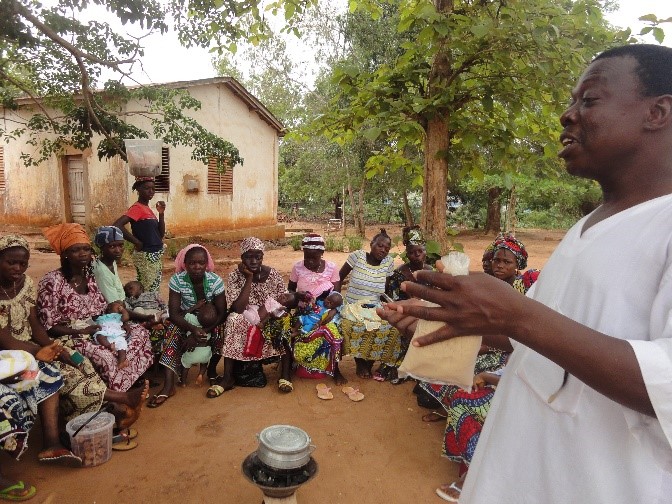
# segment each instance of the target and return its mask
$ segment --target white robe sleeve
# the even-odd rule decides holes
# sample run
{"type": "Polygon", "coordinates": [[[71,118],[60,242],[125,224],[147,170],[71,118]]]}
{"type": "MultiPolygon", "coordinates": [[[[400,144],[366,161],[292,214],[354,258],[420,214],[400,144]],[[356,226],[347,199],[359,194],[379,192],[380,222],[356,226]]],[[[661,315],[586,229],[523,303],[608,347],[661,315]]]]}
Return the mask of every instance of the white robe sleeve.
{"type": "Polygon", "coordinates": [[[651,312],[649,341],[643,340],[628,340],[634,351],[639,364],[648,394],[656,415],[656,419],[624,407],[626,421],[632,433],[641,444],[649,449],[659,465],[668,471],[672,471],[672,268],[668,267],[659,287],[651,312]]]}

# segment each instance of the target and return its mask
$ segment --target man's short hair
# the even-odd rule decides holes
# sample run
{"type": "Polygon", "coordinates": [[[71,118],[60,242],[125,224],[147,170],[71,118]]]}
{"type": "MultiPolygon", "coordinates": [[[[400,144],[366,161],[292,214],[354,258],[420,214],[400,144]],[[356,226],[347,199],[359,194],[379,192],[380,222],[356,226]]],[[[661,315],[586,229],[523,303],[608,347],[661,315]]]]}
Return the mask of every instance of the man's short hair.
{"type": "Polygon", "coordinates": [[[642,92],[643,96],[659,96],[667,94],[672,94],[672,48],[668,47],[650,44],[633,44],[617,47],[607,50],[598,55],[593,61],[607,58],[618,57],[626,57],[630,56],[636,59],[638,64],[636,73],[642,85],[642,92]]]}

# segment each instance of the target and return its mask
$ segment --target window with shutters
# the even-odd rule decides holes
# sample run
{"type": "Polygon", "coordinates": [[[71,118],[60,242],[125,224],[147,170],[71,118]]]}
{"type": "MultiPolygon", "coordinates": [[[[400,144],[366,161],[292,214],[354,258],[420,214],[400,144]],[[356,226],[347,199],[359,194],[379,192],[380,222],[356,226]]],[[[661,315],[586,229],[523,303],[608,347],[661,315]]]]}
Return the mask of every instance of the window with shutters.
{"type": "Polygon", "coordinates": [[[155,177],[155,192],[166,193],[170,192],[170,177],[169,148],[163,146],[162,151],[162,169],[161,174],[155,177]]]}
{"type": "Polygon", "coordinates": [[[5,171],[4,148],[4,146],[0,146],[0,192],[4,192],[6,190],[5,171]]]}
{"type": "Polygon", "coordinates": [[[207,190],[208,194],[214,194],[233,195],[233,168],[227,164],[225,172],[220,172],[217,167],[217,158],[211,157],[208,164],[208,183],[207,190]]]}

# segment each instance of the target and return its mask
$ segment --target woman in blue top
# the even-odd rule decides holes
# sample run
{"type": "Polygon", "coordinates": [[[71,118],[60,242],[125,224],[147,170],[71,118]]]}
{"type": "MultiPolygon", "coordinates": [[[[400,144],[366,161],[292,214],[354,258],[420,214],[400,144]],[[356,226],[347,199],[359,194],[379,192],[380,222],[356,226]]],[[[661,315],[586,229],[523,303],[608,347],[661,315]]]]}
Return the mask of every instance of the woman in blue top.
{"type": "Polygon", "coordinates": [[[176,272],[169,281],[169,320],[166,324],[166,343],[159,362],[164,366],[164,384],[162,390],[150,399],[147,407],[159,407],[170,397],[175,394],[175,380],[181,371],[181,357],[183,352],[193,350],[200,341],[205,341],[209,332],[213,356],[208,367],[208,376],[212,382],[216,379],[216,366],[221,356],[226,315],[226,299],[223,280],[213,272],[214,264],[208,251],[202,245],[192,244],[179,251],[175,261],[176,272]],[[215,306],[218,316],[214,325],[210,327],[198,327],[188,323],[184,316],[188,310],[197,312],[199,307],[209,302],[215,306]]]}

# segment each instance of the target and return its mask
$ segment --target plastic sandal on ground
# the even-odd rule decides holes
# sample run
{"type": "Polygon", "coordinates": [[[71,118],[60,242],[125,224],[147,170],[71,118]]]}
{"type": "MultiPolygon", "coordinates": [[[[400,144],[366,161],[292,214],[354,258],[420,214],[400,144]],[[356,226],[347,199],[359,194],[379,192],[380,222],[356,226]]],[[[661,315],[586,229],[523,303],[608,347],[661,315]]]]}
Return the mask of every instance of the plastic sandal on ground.
{"type": "Polygon", "coordinates": [[[458,497],[457,498],[450,495],[444,490],[445,484],[436,489],[436,494],[442,499],[446,501],[451,502],[457,503],[459,501],[459,497],[461,493],[461,488],[456,485],[456,482],[452,482],[447,488],[448,490],[452,490],[457,493],[458,497]]]}
{"type": "Polygon", "coordinates": [[[318,398],[325,400],[330,400],[334,398],[333,393],[332,393],[330,388],[325,384],[321,383],[316,385],[316,387],[318,394],[318,398]]]}
{"type": "Polygon", "coordinates": [[[350,400],[354,402],[358,402],[364,399],[365,396],[359,390],[354,388],[350,386],[346,386],[341,389],[342,391],[350,400]]]}

